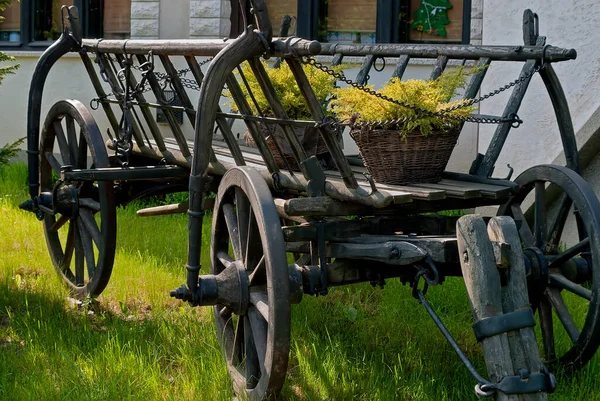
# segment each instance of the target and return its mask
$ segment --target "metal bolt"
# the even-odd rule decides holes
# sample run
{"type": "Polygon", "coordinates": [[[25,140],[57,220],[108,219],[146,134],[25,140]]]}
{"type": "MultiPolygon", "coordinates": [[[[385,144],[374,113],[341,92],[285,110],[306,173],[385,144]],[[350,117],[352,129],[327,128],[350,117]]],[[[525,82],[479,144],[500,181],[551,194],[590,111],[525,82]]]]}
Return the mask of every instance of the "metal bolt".
{"type": "Polygon", "coordinates": [[[390,259],[395,260],[399,259],[402,253],[400,249],[396,247],[393,247],[390,252],[390,259]]]}
{"type": "Polygon", "coordinates": [[[467,251],[464,251],[463,254],[463,261],[464,263],[468,263],[469,261],[469,256],[467,251]]]}

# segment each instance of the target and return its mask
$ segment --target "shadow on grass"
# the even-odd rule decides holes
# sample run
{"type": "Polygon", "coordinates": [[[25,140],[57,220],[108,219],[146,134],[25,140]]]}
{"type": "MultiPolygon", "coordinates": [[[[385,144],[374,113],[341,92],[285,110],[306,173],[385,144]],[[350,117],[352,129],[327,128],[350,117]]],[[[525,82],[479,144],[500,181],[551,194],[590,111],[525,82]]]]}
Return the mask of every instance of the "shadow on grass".
{"type": "Polygon", "coordinates": [[[232,395],[211,322],[189,308],[180,307],[156,312],[146,308],[121,305],[122,310],[114,310],[109,304],[93,302],[81,305],[71,304],[59,295],[51,295],[18,287],[8,281],[0,284],[0,398],[15,400],[50,399],[88,399],[96,400],[119,399],[195,399],[200,394],[206,394],[212,400],[230,400],[232,395]]]}

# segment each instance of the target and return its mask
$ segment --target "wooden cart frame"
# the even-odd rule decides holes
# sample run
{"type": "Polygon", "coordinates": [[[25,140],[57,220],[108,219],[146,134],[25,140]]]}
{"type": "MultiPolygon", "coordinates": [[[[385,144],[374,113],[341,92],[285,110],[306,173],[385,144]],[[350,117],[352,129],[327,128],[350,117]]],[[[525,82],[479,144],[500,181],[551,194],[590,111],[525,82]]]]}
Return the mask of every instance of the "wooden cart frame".
{"type": "MultiPolygon", "coordinates": [[[[517,400],[516,394],[533,393],[535,398],[554,387],[553,379],[535,350],[530,303],[539,316],[545,362],[579,369],[593,356],[600,342],[598,297],[600,278],[597,266],[600,249],[600,202],[579,174],[579,157],[567,102],[552,63],[575,59],[576,51],[549,46],[537,30],[537,15],[525,11],[523,46],[422,45],[400,44],[350,45],[321,44],[296,38],[274,39],[264,1],[254,0],[249,28],[235,40],[123,40],[81,39],[76,8],[62,9],[70,27],[40,58],[31,83],[27,123],[30,200],[21,205],[42,219],[51,257],[59,274],[77,297],[98,296],[109,282],[116,244],[116,206],[144,196],[189,190],[189,202],[141,210],[140,216],[187,212],[189,219],[187,283],[170,294],[195,306],[214,305],[217,328],[235,390],[254,399],[277,396],[287,371],[290,330],[290,305],[301,301],[303,295],[326,295],[330,287],[367,281],[383,287],[386,279],[398,277],[412,285],[414,296],[424,305],[476,379],[478,395],[517,400]],[[515,87],[500,117],[482,116],[501,121],[486,153],[476,158],[468,174],[447,172],[437,184],[389,185],[372,182],[358,161],[343,156],[337,126],[325,117],[302,68],[322,56],[333,56],[333,65],[350,56],[364,59],[355,83],[362,86],[379,57],[398,60],[392,76],[401,77],[412,59],[435,59],[432,80],[456,60],[486,66],[492,63],[515,62],[523,64],[520,77],[500,91],[515,87]],[[492,178],[494,165],[513,126],[529,82],[539,72],[554,108],[566,159],[566,166],[537,165],[513,180],[492,178]],[[464,275],[477,322],[474,329],[487,357],[489,382],[475,371],[425,299],[426,288],[454,275],[464,275]],[[67,52],[78,52],[97,95],[90,105],[103,108],[113,131],[108,142],[85,106],[77,100],[61,100],[54,105],[41,125],[42,92],[51,67],[67,52]],[[259,58],[278,57],[290,67],[313,116],[313,121],[289,120],[259,58]],[[253,112],[234,70],[247,61],[274,113],[272,118],[253,112]],[[263,123],[281,126],[300,171],[279,168],[262,132],[263,123]],[[314,155],[309,157],[292,130],[296,126],[317,126],[336,169],[324,170],[314,155]],[[210,274],[200,276],[201,234],[206,210],[214,207],[210,274]],[[500,204],[499,215],[486,224],[480,216],[448,217],[428,212],[469,208],[500,204]],[[588,305],[585,325],[577,328],[561,295],[562,291],[574,294],[588,305]],[[580,242],[566,249],[560,248],[564,225],[570,214],[576,218],[580,242]],[[567,350],[555,350],[552,310],[573,342],[567,350]],[[241,146],[230,126],[232,120],[243,120],[256,148],[241,146]],[[194,129],[194,141],[187,141],[174,113],[183,112],[194,129]],[[162,135],[151,109],[162,109],[173,138],[162,135]],[[237,113],[221,111],[220,99],[225,88],[237,106],[237,113]],[[181,101],[181,107],[169,103],[162,94],[167,81],[181,101]],[[171,59],[182,56],[193,79],[183,78],[171,59]],[[185,87],[201,91],[196,109],[185,87]],[[211,57],[205,74],[198,57],[211,57]],[[555,199],[558,212],[550,214],[546,205],[555,199]],[[143,92],[152,91],[157,102],[148,101],[143,92]],[[288,263],[287,252],[295,254],[295,263],[288,263]],[[533,207],[525,199],[534,195],[533,207]],[[67,231],[64,242],[58,231],[67,231]],[[222,139],[214,139],[215,127],[222,139]]],[[[473,76],[463,96],[467,99],[476,98],[487,70],[483,68],[473,76]]]]}

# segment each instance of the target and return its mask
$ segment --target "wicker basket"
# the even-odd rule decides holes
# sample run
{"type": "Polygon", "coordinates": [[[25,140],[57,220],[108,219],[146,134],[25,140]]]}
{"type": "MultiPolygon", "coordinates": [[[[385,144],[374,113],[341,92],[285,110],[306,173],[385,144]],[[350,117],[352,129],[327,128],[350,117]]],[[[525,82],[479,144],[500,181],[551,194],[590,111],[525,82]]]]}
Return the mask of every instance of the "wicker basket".
{"type": "Polygon", "coordinates": [[[377,182],[391,184],[429,183],[441,180],[441,176],[447,164],[460,133],[460,129],[453,129],[442,132],[433,132],[425,137],[418,132],[411,132],[403,138],[397,130],[392,130],[365,128],[351,130],[350,134],[358,146],[360,153],[365,165],[369,172],[377,182]]]}
{"type": "MultiPolygon", "coordinates": [[[[280,125],[273,124],[269,126],[270,131],[264,128],[263,133],[267,139],[266,142],[271,152],[278,167],[284,169],[288,168],[283,158],[284,156],[293,171],[300,171],[300,168],[291,151],[291,147],[286,138],[280,125]],[[270,133],[273,133],[281,150],[280,154],[270,133]]],[[[297,135],[303,139],[318,135],[318,138],[315,146],[314,141],[309,140],[305,141],[301,140],[303,146],[309,157],[315,155],[322,155],[328,152],[328,148],[319,132],[317,128],[310,127],[300,128],[295,129],[297,135]]],[[[248,131],[245,135],[246,141],[248,145],[254,147],[256,146],[248,131]]]]}

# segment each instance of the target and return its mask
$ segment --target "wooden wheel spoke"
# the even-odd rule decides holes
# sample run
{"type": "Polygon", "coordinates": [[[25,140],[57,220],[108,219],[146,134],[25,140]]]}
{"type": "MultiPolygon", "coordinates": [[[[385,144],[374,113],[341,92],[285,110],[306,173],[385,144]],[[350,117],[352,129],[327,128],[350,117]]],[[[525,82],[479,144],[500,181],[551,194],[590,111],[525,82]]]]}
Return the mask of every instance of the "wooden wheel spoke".
{"type": "Polygon", "coordinates": [[[57,220],[55,222],[50,228],[50,231],[53,232],[58,232],[58,230],[64,226],[70,219],[70,217],[65,215],[61,215],[61,217],[57,220]]]}
{"type": "Polygon", "coordinates": [[[92,212],[89,209],[81,208],[79,210],[79,219],[77,220],[82,220],[84,226],[93,241],[98,249],[101,249],[102,245],[102,236],[98,226],[92,212]]]}
{"type": "Polygon", "coordinates": [[[240,245],[240,236],[237,217],[232,204],[224,204],[222,208],[226,223],[230,239],[236,260],[243,260],[242,257],[240,245]]]}
{"type": "Polygon", "coordinates": [[[244,328],[243,319],[239,316],[236,325],[233,344],[231,356],[231,362],[234,366],[238,366],[242,363],[243,359],[244,351],[244,328]]]}
{"type": "Polygon", "coordinates": [[[72,221],[68,230],[65,246],[64,249],[63,258],[61,262],[63,272],[69,272],[69,269],[71,262],[75,245],[75,225],[72,221]]]}
{"type": "Polygon", "coordinates": [[[44,154],[53,171],[58,175],[60,176],[62,170],[61,168],[61,164],[56,158],[53,154],[52,152],[45,152],[44,154]]]}
{"type": "Polygon", "coordinates": [[[580,334],[578,329],[571,315],[568,310],[566,305],[561,295],[559,290],[555,288],[547,288],[545,292],[546,296],[547,297],[555,312],[570,338],[573,343],[576,342],[580,334]]]}
{"type": "Polygon", "coordinates": [[[247,315],[243,316],[244,328],[244,346],[246,354],[245,355],[245,364],[246,370],[245,375],[247,388],[254,388],[260,379],[261,373],[259,358],[253,332],[253,328],[247,315]]]}
{"type": "Polygon", "coordinates": [[[252,216],[252,210],[248,199],[241,188],[237,187],[235,189],[235,195],[239,233],[241,255],[241,259],[245,262],[248,249],[248,238],[252,216]]]}
{"type": "Polygon", "coordinates": [[[553,328],[552,309],[546,298],[542,297],[539,304],[539,311],[540,323],[543,341],[543,345],[545,358],[547,362],[551,363],[556,360],[556,354],[554,340],[554,335],[553,328]]]}
{"type": "Polygon", "coordinates": [[[76,167],[79,168],[83,169],[87,168],[87,143],[85,138],[84,135],[80,135],[80,138],[77,150],[77,154],[75,158],[77,162],[76,167]]]}
{"type": "MultiPolygon", "coordinates": [[[[75,243],[75,247],[74,251],[75,255],[75,284],[79,286],[84,285],[84,270],[85,266],[84,257],[84,252],[80,235],[80,230],[74,228],[75,243]]],[[[72,225],[77,225],[76,221],[73,221],[72,225]]]]}
{"type": "Polygon", "coordinates": [[[267,344],[268,329],[268,325],[266,321],[262,317],[258,310],[254,306],[250,306],[247,315],[250,322],[252,328],[252,332],[254,339],[254,343],[260,364],[260,369],[263,374],[265,371],[265,360],[267,344]]]}
{"type": "Polygon", "coordinates": [[[77,218],[76,221],[84,257],[87,266],[88,276],[88,280],[91,280],[94,274],[96,266],[93,247],[92,238],[85,225],[81,218],[77,218]]]}
{"type": "Polygon", "coordinates": [[[250,286],[266,282],[266,267],[264,254],[256,266],[249,275],[248,279],[250,286]]]}
{"type": "Polygon", "coordinates": [[[589,242],[589,237],[588,237],[566,250],[566,251],[562,252],[551,259],[549,263],[549,267],[558,266],[563,264],[572,258],[576,256],[582,252],[590,249],[589,242]]]}
{"type": "Polygon", "coordinates": [[[533,234],[525,217],[519,205],[512,205],[511,210],[513,217],[515,221],[520,222],[519,232],[523,241],[526,246],[535,246],[535,240],[533,234]]]}
{"type": "Polygon", "coordinates": [[[250,303],[255,306],[256,309],[260,314],[267,324],[269,321],[269,314],[268,297],[266,292],[258,291],[251,291],[249,295],[250,303]]]}
{"type": "Polygon", "coordinates": [[[586,231],[585,225],[582,218],[580,213],[576,210],[574,212],[576,220],[577,229],[579,238],[580,241],[588,237],[588,235],[586,231]]]}
{"type": "Polygon", "coordinates": [[[264,253],[259,229],[256,221],[251,211],[250,218],[247,245],[245,257],[245,266],[246,270],[250,271],[254,271],[257,267],[261,261],[264,261],[264,253]]]}
{"type": "Polygon", "coordinates": [[[83,197],[78,199],[79,206],[83,206],[90,209],[96,211],[94,212],[100,211],[101,207],[100,203],[90,198],[83,197]]]}
{"type": "Polygon", "coordinates": [[[217,255],[217,258],[225,268],[227,268],[235,261],[224,251],[218,251],[216,257],[217,255]]]}
{"type": "Polygon", "coordinates": [[[545,182],[541,181],[535,181],[535,200],[534,223],[535,242],[535,246],[540,249],[545,249],[547,230],[545,195],[545,182]]]}
{"type": "Polygon", "coordinates": [[[71,161],[73,165],[78,165],[77,155],[74,149],[78,149],[77,136],[75,128],[74,120],[72,116],[67,114],[65,117],[67,131],[67,135],[71,157],[71,161]]]}
{"type": "Polygon", "coordinates": [[[589,301],[591,301],[592,295],[592,291],[571,281],[561,274],[555,273],[550,273],[549,278],[550,284],[555,287],[568,291],[576,295],[589,301]]]}
{"type": "Polygon", "coordinates": [[[71,156],[71,150],[68,143],[63,130],[61,122],[57,120],[53,122],[53,127],[58,144],[59,149],[62,159],[64,165],[73,165],[73,160],[71,156]]]}
{"type": "Polygon", "coordinates": [[[555,253],[558,248],[560,239],[570,211],[572,204],[572,199],[565,193],[563,193],[560,200],[557,214],[550,228],[548,239],[548,243],[546,247],[545,253],[555,253]]]}

